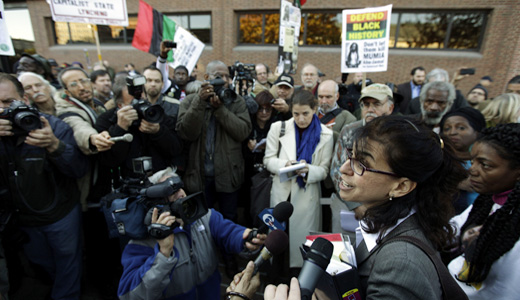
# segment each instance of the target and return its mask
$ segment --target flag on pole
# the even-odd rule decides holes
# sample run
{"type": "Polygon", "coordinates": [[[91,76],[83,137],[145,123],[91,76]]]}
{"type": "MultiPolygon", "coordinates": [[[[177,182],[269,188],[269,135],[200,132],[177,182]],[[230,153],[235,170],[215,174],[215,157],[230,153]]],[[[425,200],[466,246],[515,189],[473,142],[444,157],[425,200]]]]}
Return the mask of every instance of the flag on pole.
{"type": "Polygon", "coordinates": [[[302,7],[306,2],[308,0],[295,0],[295,6],[301,9],[301,5],[302,7]]]}
{"type": "MultiPolygon", "coordinates": [[[[175,22],[155,9],[144,1],[140,0],[139,5],[138,20],[132,43],[132,46],[142,51],[150,53],[157,57],[160,53],[160,44],[162,40],[174,40],[176,26],[175,22]]],[[[173,61],[172,52],[171,50],[168,54],[168,61],[173,61]]]]}

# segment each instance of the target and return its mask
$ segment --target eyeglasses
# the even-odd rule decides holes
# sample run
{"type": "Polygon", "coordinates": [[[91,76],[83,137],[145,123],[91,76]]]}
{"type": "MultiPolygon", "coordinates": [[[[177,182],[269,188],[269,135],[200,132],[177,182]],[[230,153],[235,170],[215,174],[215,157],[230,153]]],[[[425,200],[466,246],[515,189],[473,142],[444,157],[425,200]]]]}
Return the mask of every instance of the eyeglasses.
{"type": "Polygon", "coordinates": [[[258,112],[269,113],[273,112],[272,111],[272,108],[271,108],[262,107],[258,109],[258,112]]]}
{"type": "Polygon", "coordinates": [[[92,84],[89,78],[81,78],[83,79],[79,79],[79,81],[74,81],[68,84],[69,89],[70,88],[75,88],[79,86],[77,85],[81,83],[84,86],[92,84]]]}
{"type": "Polygon", "coordinates": [[[392,172],[378,170],[370,168],[367,167],[358,160],[352,157],[351,149],[345,149],[345,150],[347,157],[350,161],[350,166],[354,173],[360,176],[362,176],[364,173],[366,171],[383,174],[392,176],[397,177],[402,177],[392,172]]]}

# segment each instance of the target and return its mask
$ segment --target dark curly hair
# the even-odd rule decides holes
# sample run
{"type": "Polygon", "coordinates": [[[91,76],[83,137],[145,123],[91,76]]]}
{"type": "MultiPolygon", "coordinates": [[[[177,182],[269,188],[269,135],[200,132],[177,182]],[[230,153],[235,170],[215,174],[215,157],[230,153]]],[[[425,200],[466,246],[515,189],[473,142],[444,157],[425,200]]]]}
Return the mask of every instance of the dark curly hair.
{"type": "MultiPolygon", "coordinates": [[[[485,195],[481,194],[475,201],[467,219],[460,231],[459,244],[462,245],[462,235],[466,230],[479,225],[483,225],[481,229],[472,253],[466,257],[470,267],[467,279],[462,281],[470,283],[475,283],[484,281],[489,273],[493,263],[514,247],[515,243],[520,239],[520,181],[517,179],[516,183],[503,206],[492,214],[490,215],[493,204],[492,195],[485,195]]],[[[509,167],[513,170],[520,168],[520,124],[510,123],[512,124],[501,124],[491,128],[487,128],[482,131],[476,143],[484,143],[494,148],[499,156],[509,162],[509,167]]]]}
{"type": "Polygon", "coordinates": [[[413,207],[416,211],[417,219],[424,233],[434,246],[440,249],[447,245],[454,237],[453,229],[448,222],[455,212],[452,203],[453,195],[458,191],[457,187],[458,183],[465,179],[467,174],[460,161],[455,155],[453,149],[442,141],[440,137],[419,120],[400,116],[383,116],[375,119],[359,130],[356,139],[356,150],[363,149],[368,140],[380,143],[386,156],[386,160],[392,171],[398,175],[417,183],[416,189],[406,195],[367,209],[363,219],[367,225],[364,229],[370,233],[381,232],[378,242],[387,230],[396,224],[399,219],[405,217],[413,207]]]}

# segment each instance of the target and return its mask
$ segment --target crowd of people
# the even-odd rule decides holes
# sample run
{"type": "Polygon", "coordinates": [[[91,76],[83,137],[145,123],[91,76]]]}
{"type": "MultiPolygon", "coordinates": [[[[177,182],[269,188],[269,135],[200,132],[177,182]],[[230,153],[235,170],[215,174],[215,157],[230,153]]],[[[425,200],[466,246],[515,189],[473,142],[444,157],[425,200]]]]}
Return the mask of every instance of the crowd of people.
{"type": "Polygon", "coordinates": [[[103,63],[88,71],[79,63],[58,69],[56,61],[25,53],[16,65],[16,74],[0,73],[0,299],[7,299],[21,288],[21,278],[30,272],[53,286],[41,299],[79,299],[86,279],[107,299],[219,299],[220,291],[219,259],[223,261],[229,278],[238,273],[228,289],[230,298],[252,297],[259,280],[252,273],[252,264],[239,274],[236,253],[254,255],[266,239],[266,234],[253,235],[253,222],[258,216],[248,213],[254,197],[249,193],[253,176],[265,169],[273,175],[269,208],[288,200],[295,209],[286,226],[289,242],[286,260],[273,260],[279,273],[265,291],[265,299],[299,299],[298,280],[289,280],[300,272],[303,262],[299,248],[310,232],[326,231],[353,234],[363,299],[441,299],[442,294],[435,266],[420,249],[404,242],[384,243],[398,236],[413,236],[436,251],[441,251],[448,269],[470,299],[483,299],[498,295],[511,298],[519,295],[520,272],[515,268],[520,259],[520,195],[520,74],[510,80],[504,93],[491,99],[487,91],[493,79],[486,75],[467,92],[457,89],[458,82],[471,80],[457,71],[450,82],[447,70],[413,67],[410,81],[396,85],[364,81],[361,73],[351,74],[352,82],[325,80],[318,67],[307,62],[301,69],[301,86],[296,86],[292,74],[273,74],[266,63],[257,63],[250,79],[237,78],[223,61],[210,61],[201,75],[181,65],[170,71],[165,58],[172,49],[162,42],[157,60],[140,72],[130,63],[119,73],[103,63]],[[166,237],[128,238],[110,239],[100,200],[122,186],[122,179],[141,178],[153,184],[180,177],[184,187],[166,198],[172,203],[192,193],[203,192],[209,213],[190,224],[168,212],[151,209],[149,222],[173,228],[166,237]],[[342,211],[353,211],[361,226],[353,233],[341,226],[342,211]],[[145,176],[135,168],[135,161],[144,157],[152,160],[145,176]],[[293,177],[283,182],[281,168],[299,165],[293,177]],[[331,197],[330,213],[322,211],[324,194],[331,197]],[[133,137],[125,142],[117,139],[128,134],[133,137]]]}

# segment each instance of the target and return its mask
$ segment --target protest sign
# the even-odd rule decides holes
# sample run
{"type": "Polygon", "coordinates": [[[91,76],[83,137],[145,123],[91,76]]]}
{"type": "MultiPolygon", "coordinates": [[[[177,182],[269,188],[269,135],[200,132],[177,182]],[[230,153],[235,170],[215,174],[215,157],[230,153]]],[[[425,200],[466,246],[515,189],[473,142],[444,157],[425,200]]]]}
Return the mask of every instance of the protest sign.
{"type": "Polygon", "coordinates": [[[3,1],[0,1],[0,55],[13,56],[15,55],[15,53],[10,35],[9,34],[6,23],[4,18],[5,14],[4,8],[3,1]]]}
{"type": "Polygon", "coordinates": [[[50,6],[53,20],[59,22],[66,22],[85,23],[101,25],[109,25],[128,26],[128,17],[126,4],[126,0],[47,0],[50,6]]]}
{"type": "Polygon", "coordinates": [[[280,19],[279,42],[277,73],[281,74],[285,72],[294,74],[297,67],[298,49],[298,44],[301,20],[301,9],[292,5],[289,1],[281,0],[280,11],[280,19]]]}
{"type": "Polygon", "coordinates": [[[342,42],[341,69],[342,73],[369,72],[379,72],[387,70],[388,62],[388,46],[390,30],[392,4],[387,6],[350,10],[343,10],[342,17],[342,42]]]}
{"type": "Polygon", "coordinates": [[[181,65],[185,66],[188,70],[190,75],[200,57],[205,46],[203,42],[202,42],[190,33],[185,29],[179,26],[178,25],[175,34],[174,40],[177,44],[177,47],[174,51],[173,56],[173,62],[169,64],[173,68],[181,65]]]}

